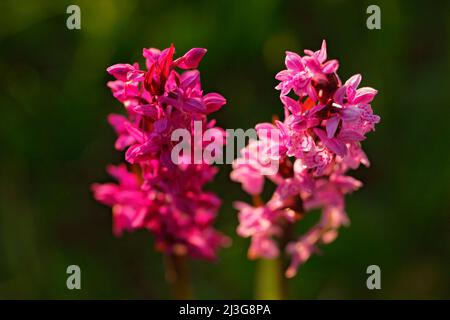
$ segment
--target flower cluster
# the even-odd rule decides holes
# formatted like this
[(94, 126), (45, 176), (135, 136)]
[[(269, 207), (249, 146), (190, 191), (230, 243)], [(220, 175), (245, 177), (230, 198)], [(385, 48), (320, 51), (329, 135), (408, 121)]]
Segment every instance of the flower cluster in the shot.
[[(348, 170), (355, 169), (361, 164), (368, 166), (369, 162), (361, 146), (361, 142), (380, 120), (379, 116), (373, 114), (370, 104), (378, 91), (367, 87), (357, 89), (361, 80), (361, 75), (355, 75), (342, 84), (336, 72), (339, 66), (337, 59), (327, 61), (326, 42), (323, 41), (321, 49), (315, 52), (306, 49), (304, 57), (292, 52), (287, 52), (285, 62), (287, 69), (278, 73), (275, 78), (281, 82), (276, 88), (281, 91), (280, 97), (284, 107), (284, 121), (258, 124), (256, 128), (259, 140), (250, 142), (248, 146), (241, 151), (242, 156), (233, 163), (232, 179), (241, 183), (244, 190), (257, 200), (251, 205), (239, 201), (234, 205), (239, 212), (239, 221), (238, 234), (244, 237), (252, 237), (249, 252), (249, 258), (274, 258), (278, 256), (280, 246), (291, 258), (291, 263), (286, 272), (286, 277), (293, 277), (296, 273), (299, 265), (306, 261), (318, 248), (318, 244), (332, 242), (337, 236), (339, 227), (349, 223), (345, 210), (344, 196), (362, 186), (361, 182), (347, 175)], [(309, 211), (317, 208), (321, 209), (321, 217), (319, 222), (302, 236), (294, 238), (289, 234), (293, 224), (301, 219)], [(274, 193), (266, 203), (262, 202), (260, 197), (266, 179), (273, 182), (276, 186)], [(268, 162), (277, 162), (277, 170), (270, 172), (263, 171)], [(271, 133), (262, 135), (263, 131)]]
[(125, 230), (147, 229), (153, 233), (157, 249), (166, 253), (187, 254), (193, 257), (211, 260), (215, 259), (218, 248), (225, 245), (229, 240), (212, 226), (221, 202), (217, 195), (203, 190), (205, 184), (213, 179), (217, 171), (215, 167), (205, 163), (194, 164), (190, 161), (186, 161), (179, 165), (174, 164), (170, 154), (175, 144), (171, 139), (172, 132), (177, 129), (195, 130), (192, 123), (201, 121), (203, 128), (214, 128), (215, 120), (208, 121), (207, 116), (222, 107), (227, 101), (217, 93), (203, 94), (200, 81), (200, 73), (196, 69), (207, 50), (199, 48), (192, 49), (174, 61), (175, 48), (172, 46), (162, 51), (152, 48), (143, 50), (143, 55), (146, 60), (146, 71), (141, 70), (138, 64), (116, 64), (106, 70), (117, 80), (108, 82), (113, 94), (125, 107), (126, 115), (112, 114), (107, 119), (118, 135), (115, 145), (116, 150), (126, 150), (125, 158), (129, 165), (109, 166), (108, 171), (119, 183), (94, 184), (92, 187), (95, 199), (113, 208), (113, 231), (118, 237)]

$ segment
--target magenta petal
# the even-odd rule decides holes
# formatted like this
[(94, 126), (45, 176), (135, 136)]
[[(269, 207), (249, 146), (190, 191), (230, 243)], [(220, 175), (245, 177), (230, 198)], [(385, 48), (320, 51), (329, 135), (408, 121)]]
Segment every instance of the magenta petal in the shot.
[(326, 62), (323, 67), (322, 71), (326, 74), (328, 74), (336, 72), (339, 67), (339, 62), (336, 60), (331, 60), (327, 62)]
[(107, 72), (113, 76), (118, 80), (126, 81), (128, 72), (133, 71), (135, 70), (133, 66), (129, 64), (116, 64), (107, 68)]
[(270, 140), (277, 139), (279, 142), (280, 136), (279, 137), (280, 132), (277, 127), (270, 123), (260, 123), (255, 126), (259, 139), (272, 139)]
[(338, 175), (332, 178), (334, 183), (338, 184), (340, 188), (344, 188), (342, 189), (346, 191), (344, 192), (350, 192), (355, 191), (361, 187), (363, 186), (362, 182), (350, 176)]
[(226, 99), (221, 95), (217, 93), (208, 93), (203, 97), (203, 101), (206, 106), (207, 112), (209, 113), (214, 112), (218, 110), (224, 105), (226, 104)]
[(290, 112), (291, 110), (291, 113), (296, 114), (300, 113), (301, 110), (299, 102), (287, 96), (281, 96), (280, 98), (285, 106), (286, 107), (287, 107)]
[(179, 99), (174, 98), (165, 96), (164, 96), (160, 98), (160, 102), (165, 104), (170, 105), (176, 108), (181, 109), (182, 107), (182, 101)]
[[(255, 195), (261, 193), (263, 189), (264, 183), (264, 176), (245, 165), (241, 165), (243, 166), (239, 166), (232, 171), (230, 175), (230, 179), (236, 182), (240, 182), (244, 191), (251, 195)], [(238, 202), (241, 206), (242, 206), (242, 202)]]
[(162, 52), (158, 49), (152, 48), (144, 48), (142, 54), (143, 52), (143, 57), (149, 60), (152, 62), (156, 61), (161, 53)]
[(297, 71), (301, 71), (304, 69), (304, 65), (302, 59), (298, 54), (291, 52), (287, 51), (286, 54), (285, 63), (287, 68), (290, 69)]
[(346, 93), (346, 87), (344, 86), (342, 86), (338, 88), (334, 94), (334, 99), (336, 103), (342, 104)]
[(315, 91), (312, 86), (308, 86), (306, 91), (309, 96), (313, 101), (317, 101), (317, 99), (318, 99)]
[(334, 137), (335, 134), (340, 120), (339, 118), (340, 117), (336, 115), (334, 116), (333, 116), (327, 120), (326, 129), (328, 138), (330, 138)]
[(165, 132), (169, 125), (167, 117), (162, 119), (158, 120), (154, 122), (154, 131), (157, 133), (161, 133)]
[(127, 77), (127, 81), (131, 81), (135, 83), (135, 82), (139, 82), (143, 80), (144, 80), (145, 76), (145, 72), (143, 71), (137, 70), (139, 69), (135, 69), (128, 72)]
[(377, 93), (377, 90), (374, 89), (369, 87), (365, 87), (358, 89), (356, 92), (355, 99), (354, 97), (353, 103), (358, 104), (367, 104), (371, 102)]
[(358, 132), (353, 130), (345, 130), (341, 131), (338, 137), (341, 140), (345, 142), (361, 141), (365, 139), (365, 136)]
[(203, 113), (206, 112), (206, 107), (204, 103), (200, 100), (195, 98), (190, 98), (183, 102), (182, 109), (187, 112), (199, 113)]
[(91, 186), (91, 190), (92, 190), (94, 194), (94, 198), (98, 201), (106, 205), (113, 206), (116, 202), (116, 195), (118, 191), (118, 187), (117, 185), (112, 183), (98, 184), (96, 183)]
[(127, 151), (125, 155), (125, 159), (130, 163), (133, 164), (137, 162), (146, 156), (150, 154), (158, 151), (159, 147), (159, 145), (150, 140), (142, 144), (136, 144), (130, 147)]
[(346, 152), (347, 152), (347, 148), (345, 144), (337, 138), (331, 138), (333, 139), (328, 138), (326, 134), (323, 130), (315, 128), (314, 131), (320, 139), (325, 145), (325, 146), (333, 152), (340, 156), (345, 156)]
[(137, 113), (138, 114), (148, 117), (152, 119), (156, 119), (158, 115), (158, 111), (156, 107), (154, 105), (148, 104), (146, 105), (138, 105), (133, 108), (133, 111)]
[(140, 153), (141, 148), (140, 145), (136, 144), (127, 149), (125, 156), (126, 161), (132, 164), (134, 164), (137, 160)]
[(347, 148), (345, 144), (341, 141), (335, 138), (331, 139), (330, 139), (324, 142), (327, 147), (332, 151), (338, 155), (341, 156), (345, 156), (345, 155), (347, 152)]
[(279, 72), (278, 72), (275, 77), (275, 79), (279, 80), (280, 81), (287, 81), (289, 79), (290, 75), (290, 74), (289, 70), (284, 70)]
[(122, 135), (118, 137), (114, 145), (115, 149), (121, 151), (125, 149), (127, 147), (131, 145), (137, 141), (131, 136), (129, 135)]
[(193, 88), (199, 83), (200, 79), (200, 74), (198, 70), (193, 70), (184, 72), (181, 78), (181, 82), (180, 87), (184, 89), (189, 88)]
[(144, 141), (144, 133), (139, 129), (132, 125), (131, 123), (127, 122), (125, 124), (125, 128), (129, 135), (131, 135), (134, 139), (140, 143), (143, 143)]
[(192, 69), (196, 68), (207, 51), (206, 49), (202, 48), (194, 48), (190, 50), (185, 54), (185, 55), (174, 61), (174, 64), (178, 67), (182, 69)]
[(114, 129), (117, 133), (123, 132), (125, 129), (125, 123), (129, 121), (122, 115), (116, 114), (109, 114), (107, 118), (108, 122)]
[(279, 254), (279, 250), (277, 244), (271, 237), (264, 234), (258, 234), (253, 236), (250, 247), (248, 251), (248, 255), (249, 259), (263, 258), (268, 259), (272, 259), (276, 258)]
[(361, 112), (359, 108), (355, 106), (345, 106), (341, 111), (341, 117), (343, 121), (351, 122), (359, 119)]
[(355, 89), (358, 87), (361, 81), (361, 77), (362, 78), (360, 74), (355, 74), (345, 82), (345, 86), (351, 87)]
[(322, 43), (322, 45), (317, 57), (317, 60), (321, 63), (323, 63), (327, 58), (327, 53), (326, 40), (323, 40)]

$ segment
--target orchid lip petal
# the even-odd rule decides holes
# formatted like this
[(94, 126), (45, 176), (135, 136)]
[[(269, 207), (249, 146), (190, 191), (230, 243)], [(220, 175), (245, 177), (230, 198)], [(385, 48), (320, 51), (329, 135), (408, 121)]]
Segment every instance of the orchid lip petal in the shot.
[(330, 138), (334, 137), (335, 134), (339, 124), (340, 120), (339, 115), (338, 117), (337, 115), (332, 117), (327, 120), (326, 129), (328, 138)]

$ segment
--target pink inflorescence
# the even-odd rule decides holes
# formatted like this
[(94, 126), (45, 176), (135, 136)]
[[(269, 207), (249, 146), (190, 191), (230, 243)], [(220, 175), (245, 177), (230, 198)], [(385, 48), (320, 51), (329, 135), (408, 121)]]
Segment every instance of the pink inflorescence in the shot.
[(193, 122), (201, 121), (203, 128), (212, 128), (215, 124), (214, 120), (208, 121), (207, 116), (222, 107), (227, 101), (217, 93), (204, 94), (201, 88), (200, 73), (196, 69), (207, 49), (194, 48), (178, 59), (173, 59), (175, 49), (173, 45), (162, 51), (152, 48), (143, 50), (143, 55), (146, 60), (146, 71), (141, 70), (138, 64), (116, 64), (106, 70), (117, 80), (108, 82), (113, 94), (125, 107), (126, 115), (112, 114), (107, 119), (118, 135), (115, 145), (116, 150), (126, 150), (125, 158), (129, 165), (109, 166), (107, 170), (119, 183), (93, 184), (92, 189), (97, 200), (113, 208), (113, 233), (119, 237), (124, 230), (148, 229), (154, 236), (157, 249), (166, 253), (187, 254), (192, 257), (211, 260), (216, 258), (217, 250), (228, 242), (228, 238), (215, 230), (212, 226), (221, 203), (218, 195), (203, 190), (205, 184), (213, 179), (218, 169), (206, 163), (190, 164), (188, 160), (177, 166), (172, 160), (171, 152), (176, 143), (171, 140), (171, 133), (177, 129), (186, 129), (190, 132), (194, 131)]
[[(318, 244), (330, 243), (337, 237), (339, 227), (349, 223), (345, 208), (344, 196), (361, 187), (362, 183), (346, 174), (351, 169), (355, 169), (361, 164), (368, 166), (369, 162), (361, 146), (361, 142), (380, 120), (379, 116), (373, 114), (370, 104), (378, 91), (369, 87), (357, 88), (362, 78), (358, 73), (342, 84), (336, 72), (339, 66), (337, 59), (327, 61), (326, 42), (323, 41), (321, 49), (315, 52), (306, 49), (304, 57), (292, 52), (286, 52), (286, 68), (275, 76), (280, 82), (276, 88), (281, 91), (280, 97), (283, 104), (285, 117), (283, 122), (277, 120), (272, 123), (262, 123), (255, 126), (260, 140), (250, 142), (241, 152), (243, 157), (234, 161), (231, 177), (234, 181), (240, 182), (244, 190), (256, 199), (252, 205), (237, 201), (235, 206), (239, 213), (238, 235), (252, 238), (248, 254), (250, 258), (274, 258), (278, 256), (280, 246), (291, 258), (291, 263), (286, 272), (286, 277), (293, 277), (297, 272), (298, 266), (305, 262), (318, 248)], [(300, 237), (294, 238), (289, 234), (293, 224), (302, 219), (307, 212), (317, 208), (321, 209), (321, 217), (318, 223)], [(262, 202), (260, 196), (266, 179), (275, 183), (276, 188), (269, 201)], [(261, 175), (262, 169), (269, 159), (278, 163), (278, 171)], [(260, 133), (263, 129), (272, 133), (262, 138)]]

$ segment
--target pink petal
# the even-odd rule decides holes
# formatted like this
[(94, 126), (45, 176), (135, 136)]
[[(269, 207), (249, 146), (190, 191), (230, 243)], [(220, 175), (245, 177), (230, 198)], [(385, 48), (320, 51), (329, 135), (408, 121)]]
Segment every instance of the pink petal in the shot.
[(206, 112), (206, 107), (204, 103), (201, 100), (193, 98), (190, 98), (183, 102), (182, 109), (187, 112), (199, 113), (203, 113)]
[(377, 90), (374, 89), (369, 87), (365, 87), (358, 89), (356, 92), (355, 99), (354, 97), (353, 103), (358, 104), (366, 104), (371, 102), (377, 93)]
[(344, 86), (342, 86), (338, 88), (334, 94), (334, 100), (338, 103), (342, 104), (346, 93), (346, 87)]
[(203, 101), (206, 106), (207, 112), (209, 113), (214, 112), (218, 110), (224, 105), (226, 104), (226, 99), (221, 95), (217, 93), (208, 93), (203, 97)]
[(125, 123), (129, 121), (123, 115), (115, 114), (109, 114), (107, 119), (109, 124), (113, 127), (116, 132), (119, 133), (123, 132), (125, 129)]
[(169, 123), (167, 118), (163, 118), (163, 119), (158, 120), (154, 122), (154, 128), (156, 133), (163, 133), (168, 127)]
[(132, 125), (131, 123), (127, 122), (125, 124), (125, 128), (129, 135), (131, 135), (134, 139), (140, 143), (143, 143), (144, 141), (144, 133), (139, 129)]
[(339, 116), (335, 115), (328, 119), (326, 125), (326, 129), (328, 138), (330, 138), (334, 137), (335, 134), (340, 121)]
[(328, 138), (324, 131), (320, 129), (316, 128), (313, 130), (325, 145), (326, 147), (336, 154), (340, 156), (345, 156), (346, 152), (347, 152), (347, 148), (344, 142), (343, 142), (337, 138), (331, 138), (333, 139)]
[(360, 133), (356, 131), (350, 130), (344, 130), (339, 133), (338, 138), (343, 141), (346, 142), (361, 141), (365, 139), (365, 136)]
[(135, 143), (136, 141), (132, 136), (128, 135), (120, 135), (117, 139), (114, 145), (115, 149), (121, 151), (122, 151), (127, 147)]
[(301, 71), (304, 70), (304, 65), (302, 59), (298, 54), (291, 52), (287, 51), (286, 54), (285, 63), (287, 68), (290, 69), (297, 71)]
[(361, 112), (359, 108), (355, 106), (345, 106), (341, 111), (341, 117), (343, 121), (351, 122), (359, 119)]
[(158, 49), (152, 48), (144, 48), (143, 51), (143, 57), (150, 60), (152, 62), (156, 61), (161, 53), (162, 52)]
[(127, 76), (128, 72), (133, 71), (135, 70), (133, 66), (129, 64), (116, 64), (107, 68), (107, 72), (113, 76), (118, 80), (127, 81)]
[(147, 141), (146, 143), (142, 144), (136, 144), (130, 147), (127, 151), (125, 155), (125, 160), (132, 164), (136, 163), (142, 159), (147, 155), (158, 151), (160, 147), (159, 145), (151, 141)]
[(206, 49), (202, 48), (194, 48), (190, 50), (185, 54), (185, 55), (174, 61), (174, 64), (178, 67), (182, 69), (192, 69), (197, 68), (198, 65), (207, 51)]
[(326, 74), (328, 74), (336, 72), (339, 67), (339, 62), (336, 60), (331, 60), (327, 62), (326, 62), (323, 67), (322, 71)]
[(134, 109), (132, 110), (138, 114), (154, 119), (156, 119), (158, 115), (158, 111), (155, 105), (148, 104), (146, 105), (138, 105), (133, 108)]
[(199, 83), (200, 79), (200, 72), (197, 70), (192, 70), (190, 71), (184, 72), (182, 76), (181, 77), (181, 82), (180, 87), (184, 89), (189, 88), (193, 88)]
[(327, 41), (323, 40), (321, 48), (318, 54), (317, 59), (320, 63), (323, 63), (327, 58), (327, 49), (326, 42)]
[(297, 114), (301, 112), (301, 110), (299, 102), (287, 96), (281, 96), (280, 98), (285, 106), (294, 114)]
[(360, 74), (355, 74), (357, 75), (354, 75), (345, 82), (345, 86), (354, 88), (355, 90), (358, 87), (361, 81), (361, 77), (362, 78)]
[(290, 79), (290, 74), (289, 70), (283, 70), (279, 72), (278, 72), (275, 77), (275, 79), (276, 79), (280, 81), (285, 81)]

